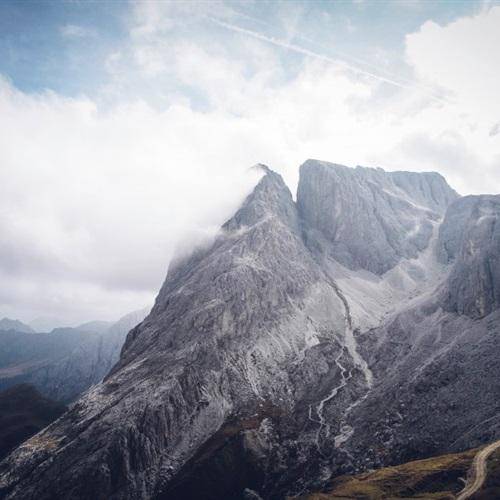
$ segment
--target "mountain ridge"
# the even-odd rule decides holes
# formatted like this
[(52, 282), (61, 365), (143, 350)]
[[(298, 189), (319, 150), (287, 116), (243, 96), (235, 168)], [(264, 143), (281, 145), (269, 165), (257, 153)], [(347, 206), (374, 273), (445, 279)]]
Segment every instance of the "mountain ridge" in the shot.
[[(172, 263), (151, 313), (128, 334), (120, 359), (103, 383), (90, 390), (56, 423), (36, 440), (27, 442), (0, 464), (0, 495), (9, 498), (28, 498), (36, 489), (41, 498), (50, 498), (47, 487), (62, 498), (172, 498), (186, 498), (198, 488), (207, 498), (241, 498), (246, 487), (269, 500), (316, 490), (333, 477), (414, 458), (419, 453), (446, 451), (469, 429), (472, 417), (448, 431), (444, 439), (438, 439), (448, 416), (461, 414), (452, 408), (442, 412), (433, 427), (425, 430), (418, 422), (412, 443), (410, 410), (423, 422), (432, 413), (432, 402), (426, 401), (423, 388), (437, 386), (443, 402), (456, 400), (455, 385), (436, 376), (435, 369), (453, 370), (456, 355), (463, 358), (463, 373), (468, 369), (466, 354), (472, 338), (482, 339), (475, 356), (495, 357), (490, 344), (496, 331), (485, 316), (479, 328), (473, 319), (442, 309), (446, 302), (444, 291), (463, 261), (443, 262), (438, 253), (454, 245), (463, 247), (469, 239), (455, 235), (461, 228), (439, 231), (443, 214), (452, 225), (454, 209), (445, 215), (444, 205), (460, 205), (461, 198), (437, 176), (404, 175), (381, 171), (347, 170), (309, 163), (301, 169), (297, 203), (279, 175), (267, 169), (255, 188), (211, 243)], [(486, 396), (472, 401), (475, 421), (494, 411), (485, 405), (497, 388), (492, 386)], [(430, 354), (426, 346), (430, 335), (436, 336), (440, 350)], [(451, 333), (456, 324), (465, 328), (458, 344)], [(233, 475), (224, 475), (224, 466), (231, 462), (238, 465)], [(415, 394), (424, 404), (418, 410), (408, 397)], [(64, 463), (77, 458), (79, 464), (68, 469)], [(489, 253), (476, 255), (480, 267)], [(471, 233), (480, 239), (496, 232)], [(497, 299), (488, 302), (495, 315)], [(487, 389), (478, 375), (473, 382)], [(409, 369), (416, 379), (405, 381)], [(461, 444), (467, 447), (477, 434)]]
[(30, 326), (18, 320), (13, 320), (9, 318), (5, 317), (0, 320), (0, 331), (16, 331), (24, 333), (28, 333), (32, 334), (37, 333)]
[(148, 311), (140, 310), (128, 314), (110, 326), (102, 322), (91, 322), (75, 328), (57, 328), (48, 333), (28, 333), (9, 331), (0, 331), (0, 388), (4, 389), (22, 383), (29, 383), (35, 386), (43, 396), (67, 403), (72, 401), (92, 385), (99, 382), (110, 370), (118, 359), (122, 345), (129, 330), (143, 319)]

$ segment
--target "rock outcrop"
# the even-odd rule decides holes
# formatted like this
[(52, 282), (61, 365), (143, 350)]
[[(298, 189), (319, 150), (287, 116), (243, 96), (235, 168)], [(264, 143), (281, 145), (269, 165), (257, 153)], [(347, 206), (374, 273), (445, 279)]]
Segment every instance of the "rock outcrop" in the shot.
[(441, 257), (443, 261), (454, 263), (444, 291), (443, 308), (448, 311), (474, 318), (483, 318), (500, 307), (500, 196), (470, 196), (462, 198), (451, 205), (441, 227), (440, 234)]
[(403, 258), (416, 258), (419, 252), (426, 248), (432, 233), (432, 222), (440, 219), (449, 203), (459, 197), (447, 184), (443, 177), (435, 173), (386, 172), (381, 169), (371, 169), (360, 167), (354, 169), (329, 163), (309, 160), (302, 165), (297, 197), (298, 208), (308, 228), (319, 232), (325, 238), (327, 251), (340, 263), (351, 269), (364, 269), (380, 275), (391, 269)]

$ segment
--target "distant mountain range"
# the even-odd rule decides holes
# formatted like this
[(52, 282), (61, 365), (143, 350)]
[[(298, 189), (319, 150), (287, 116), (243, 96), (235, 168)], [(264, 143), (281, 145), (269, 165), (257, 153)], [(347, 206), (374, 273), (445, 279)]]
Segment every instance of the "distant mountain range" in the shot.
[(31, 321), (30, 320), (29, 326), (37, 332), (40, 333), (44, 333), (49, 332), (57, 328), (65, 327), (69, 327), (68, 323), (60, 319), (60, 318), (45, 316), (43, 317), (38, 317)]
[(11, 330), (26, 333), (36, 333), (30, 326), (25, 324), (18, 320), (13, 320), (8, 318), (4, 318), (0, 320), (0, 331), (7, 331)]
[[(421, 498), (445, 498), (458, 492), (476, 453), (467, 450), (500, 439), (500, 196), (459, 196), (438, 173), (387, 172), (381, 169), (353, 168), (310, 159), (301, 166), (296, 200), (279, 175), (260, 164), (261, 179), (212, 242), (173, 259), (150, 314), (128, 333), (119, 359), (102, 381), (83, 394), (56, 422), (23, 444), (0, 463), (0, 497), (11, 499), (130, 499), (184, 500), (330, 498), (337, 492), (356, 492), (354, 498), (398, 498), (421, 492)], [(74, 367), (85, 366), (89, 385), (102, 377), (105, 355), (94, 355), (112, 330), (92, 338), (91, 347), (69, 349), (51, 369), (24, 366), (44, 361), (26, 356), (18, 364), (31, 382), (66, 400), (78, 392), (72, 382), (66, 392), (46, 380), (71, 380)], [(464, 451), (456, 460), (437, 457), (425, 475), (415, 460)], [(60, 346), (82, 332), (52, 332)], [(14, 354), (0, 347), (6, 370)]]
[(5, 331), (0, 331), (0, 390), (22, 383), (32, 384), (43, 395), (58, 401), (71, 402), (92, 385), (100, 381), (116, 362), (127, 333), (143, 319), (149, 310), (145, 309), (128, 314), (115, 323), (96, 321), (89, 322), (74, 328), (58, 328), (49, 333), (36, 333), (18, 321), (4, 321), (4, 325), (16, 327)]
[[(70, 328), (81, 331), (93, 333), (103, 333), (111, 327), (115, 323), (108, 321), (102, 321), (98, 320), (86, 322), (80, 325), (72, 327), (65, 326), (63, 327), (64, 322), (60, 320), (39, 318), (31, 322), (29, 325), (17, 320), (10, 319), (6, 317), (0, 320), (0, 331), (7, 331), (11, 330), (26, 333), (45, 333), (50, 332), (56, 329), (65, 328)], [(56, 326), (46, 327), (49, 323)], [(42, 329), (41, 327), (45, 325)]]

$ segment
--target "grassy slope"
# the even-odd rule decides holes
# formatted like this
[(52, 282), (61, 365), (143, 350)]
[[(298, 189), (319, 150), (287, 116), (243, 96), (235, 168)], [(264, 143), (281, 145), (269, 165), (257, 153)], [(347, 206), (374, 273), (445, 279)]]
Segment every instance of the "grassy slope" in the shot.
[[(426, 499), (454, 499), (456, 493), (462, 489), (464, 483), (459, 479), (466, 477), (468, 469), (477, 450), (471, 450), (466, 452), (440, 456), (408, 463), (392, 467), (383, 468), (376, 471), (355, 476), (346, 476), (335, 479), (325, 493), (315, 493), (303, 498), (308, 500), (369, 499), (368, 500), (413, 498)], [(498, 472), (500, 478), (500, 453), (496, 453), (490, 460), (498, 460)]]

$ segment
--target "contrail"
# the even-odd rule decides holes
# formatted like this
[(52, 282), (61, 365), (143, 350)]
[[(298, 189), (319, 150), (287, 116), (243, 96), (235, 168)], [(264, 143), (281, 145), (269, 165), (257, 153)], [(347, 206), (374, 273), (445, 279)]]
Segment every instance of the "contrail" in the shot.
[[(331, 47), (327, 47), (313, 39), (296, 32), (294, 38), (304, 41), (323, 50), (326, 50), (342, 59), (349, 60), (354, 63), (377, 70), (379, 76), (385, 76), (380, 74), (380, 72), (384, 73), (386, 77), (399, 81), (401, 83), (405, 83), (418, 88), (424, 92), (433, 95), (437, 97), (435, 91), (430, 87), (424, 86), (406, 78), (392, 74), (391, 72), (377, 66), (361, 58), (353, 56), (338, 50), (339, 49), (332, 50)], [(269, 28), (273, 28), (273, 24), (235, 10), (231, 11), (237, 16), (249, 21), (260, 24)]]
[(246, 29), (236, 25), (230, 24), (213, 17), (207, 16), (208, 19), (218, 25), (232, 31), (237, 32), (291, 51), (332, 64), (342, 67), (356, 73), (403, 89), (416, 90), (441, 103), (448, 103), (448, 101), (437, 96), (413, 84), (410, 85), (402, 83), (396, 80), (379, 75), (354, 66), (350, 64), (310, 50), (295, 44), (262, 34), (262, 33)]
[(388, 71), (358, 57), (347, 54), (336, 49), (334, 50), (325, 46), (310, 38), (297, 33), (296, 37), (324, 50), (328, 50), (342, 59), (349, 59), (353, 62), (360, 65), (377, 70), (378, 71), (377, 75), (384, 77), (380, 72), (384, 73), (386, 77), (407, 85), (411, 88), (413, 88), (436, 99), (440, 100), (444, 102), (450, 103), (449, 99), (438, 96), (432, 87), (418, 83), (407, 78), (392, 74)]

